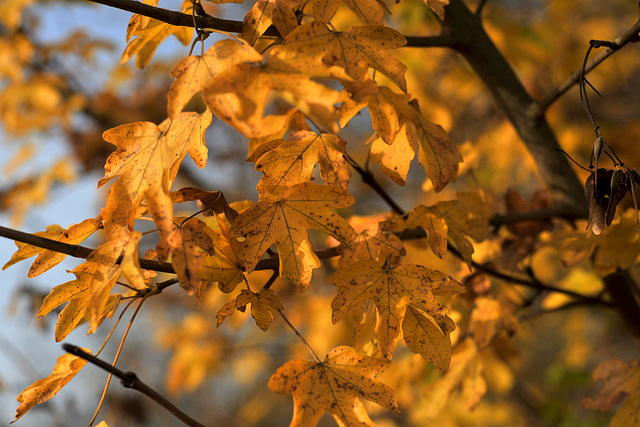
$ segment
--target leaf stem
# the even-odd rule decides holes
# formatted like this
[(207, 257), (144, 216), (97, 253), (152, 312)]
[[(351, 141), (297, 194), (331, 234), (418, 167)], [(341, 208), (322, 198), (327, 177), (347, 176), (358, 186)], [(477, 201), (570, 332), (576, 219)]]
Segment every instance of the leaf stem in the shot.
[(314, 358), (318, 363), (322, 363), (320, 359), (310, 345), (302, 335), (293, 325), (282, 311), (283, 310), (277, 310), (285, 322), (293, 331), (296, 335), (304, 344), (308, 349), (310, 351)]

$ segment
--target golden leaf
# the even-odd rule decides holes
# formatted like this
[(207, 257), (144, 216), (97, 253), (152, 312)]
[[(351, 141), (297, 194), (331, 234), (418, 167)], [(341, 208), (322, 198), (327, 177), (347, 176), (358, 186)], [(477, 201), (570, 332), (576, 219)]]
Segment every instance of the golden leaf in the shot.
[[(101, 220), (93, 219), (87, 219), (78, 224), (71, 226), (60, 235), (56, 240), (60, 242), (76, 245), (84, 241), (102, 226)], [(35, 277), (47, 271), (62, 262), (67, 255), (56, 251), (46, 249), (41, 252), (32, 265), (28, 273), (29, 278)]]
[(256, 42), (269, 26), (274, 25), (278, 30), (281, 36), (285, 36), (298, 26), (298, 23), (295, 11), (300, 5), (300, 0), (258, 0), (244, 18), (243, 25), (242, 37), (252, 45)]
[(354, 200), (352, 196), (338, 188), (307, 183), (297, 185), (284, 194), (281, 200), (261, 201), (240, 215), (232, 226), (231, 236), (244, 238), (238, 257), (245, 266), (247, 272), (252, 272), (261, 257), (273, 243), (277, 246), (280, 263), (280, 276), (295, 283), (301, 292), (308, 288), (311, 277), (312, 270), (320, 265), (319, 259), (313, 252), (307, 237), (307, 229), (311, 228), (319, 230), (334, 237), (341, 242), (348, 245), (353, 237), (353, 230), (348, 222), (329, 210), (350, 206)]
[(405, 315), (402, 325), (404, 339), (408, 347), (412, 352), (420, 354), (424, 358), (438, 368), (440, 371), (445, 372), (449, 367), (451, 359), (451, 342), (449, 338), (449, 333), (455, 329), (455, 324), (451, 319), (445, 316), (441, 318), (444, 328), (441, 328), (431, 316), (416, 307), (408, 306)]
[[(329, 282), (340, 289), (331, 304), (333, 310), (332, 321), (335, 325), (349, 311), (365, 300), (371, 299), (376, 305), (379, 317), (376, 329), (383, 357), (391, 358), (396, 345), (402, 335), (401, 324), (408, 306), (412, 305), (433, 317), (438, 324), (451, 325), (445, 315), (448, 309), (437, 300), (435, 296), (447, 296), (464, 292), (464, 288), (452, 278), (438, 271), (428, 269), (419, 265), (401, 265), (394, 267), (385, 267), (374, 261), (359, 261), (349, 267), (339, 270), (328, 278)], [(440, 329), (448, 329), (448, 325)]]
[(246, 307), (246, 305), (251, 304), (251, 310), (252, 316), (255, 320), (257, 325), (264, 331), (268, 329), (273, 320), (272, 310), (278, 311), (285, 310), (275, 293), (270, 289), (263, 289), (258, 294), (254, 293), (249, 290), (243, 289), (240, 294), (236, 299), (235, 308), (243, 312)]
[[(41, 253), (45, 251), (45, 248), (40, 247), (16, 241), (15, 243), (18, 249), (11, 257), (9, 261), (1, 268), (4, 270), (13, 265), (19, 262)], [(64, 228), (58, 225), (49, 225), (46, 231), (33, 233), (36, 236), (42, 237), (55, 240), (64, 233)]]
[(449, 0), (424, 0), (425, 4), (433, 10), (438, 16), (441, 20), (444, 19), (445, 15), (445, 10), (444, 8), (449, 5)]
[(398, 32), (388, 27), (374, 26), (353, 27), (345, 32), (332, 31), (323, 23), (315, 21), (308, 24), (301, 25), (288, 35), (283, 44), (272, 49), (271, 55), (287, 61), (292, 66), (303, 72), (323, 76), (329, 75), (330, 66), (338, 66), (344, 69), (347, 75), (358, 81), (364, 81), (368, 68), (373, 68), (386, 76), (405, 92), (407, 89), (404, 75), (407, 68), (401, 62), (388, 52), (388, 49), (398, 48), (406, 44), (406, 39)]
[(316, 163), (319, 163), (321, 178), (325, 184), (347, 190), (350, 176), (350, 168), (343, 156), (345, 152), (346, 142), (337, 136), (329, 134), (321, 134), (305, 131), (299, 131), (292, 134), (289, 140), (281, 140), (279, 145), (262, 156), (256, 163), (256, 169), (264, 174), (257, 187), (261, 200), (270, 200), (279, 198), (292, 187), (298, 184), (310, 181)]
[(364, 406), (359, 398), (370, 400), (399, 414), (393, 389), (376, 380), (376, 375), (388, 369), (391, 362), (385, 359), (376, 358), (356, 353), (352, 347), (342, 346), (329, 351), (323, 362), (311, 362), (299, 359), (288, 362), (277, 370), (269, 380), (268, 387), (273, 391), (279, 393), (292, 393), (294, 400), (294, 412), (291, 426), (315, 426), (325, 412), (331, 413), (339, 424), (373, 426)]
[(362, 24), (367, 25), (375, 25), (380, 26), (384, 25), (383, 21), (384, 11), (380, 3), (375, 0), (313, 0), (313, 16), (316, 21), (325, 23), (329, 23), (335, 14), (340, 4), (345, 3), (356, 15)]
[(236, 64), (246, 62), (254, 62), (262, 60), (262, 55), (249, 46), (231, 39), (225, 39), (217, 42), (212, 46), (201, 56), (189, 56), (176, 65), (170, 74), (176, 78), (167, 94), (168, 104), (168, 113), (170, 118), (174, 119), (196, 93), (204, 89), (215, 75)]
[[(381, 255), (385, 257), (389, 255), (394, 256), (401, 256), (405, 255), (405, 251), (403, 247), (402, 242), (393, 232), (393, 223), (386, 221), (374, 222), (371, 226), (371, 219), (364, 217), (351, 217), (349, 220), (356, 230), (356, 235), (352, 243), (349, 248), (342, 248), (339, 263), (339, 268), (343, 268), (353, 264), (356, 260), (379, 260)], [(366, 221), (366, 227), (361, 224)]]
[(339, 92), (313, 81), (310, 76), (294, 68), (286, 62), (278, 59), (271, 55), (267, 64), (237, 64), (216, 75), (204, 91), (205, 100), (210, 109), (219, 117), (244, 135), (250, 138), (262, 136), (265, 132), (262, 128), (268, 129), (267, 134), (274, 130), (269, 118), (264, 117), (265, 107), (270, 94), (274, 92), (318, 124), (332, 132), (337, 133), (338, 129), (335, 104), (340, 100)]
[[(128, 44), (123, 53), (121, 60), (122, 64), (126, 63), (134, 56), (136, 56), (135, 64), (138, 69), (144, 68), (150, 61), (159, 45), (169, 36), (173, 34), (185, 45), (189, 44), (191, 40), (193, 32), (192, 28), (168, 24), (158, 20), (138, 15), (134, 15), (129, 24), (127, 32), (127, 40)], [(189, 0), (185, 0), (182, 10), (186, 11), (191, 9), (192, 2)], [(158, 1), (152, 0), (156, 6)], [(134, 36), (134, 40), (129, 40)]]
[[(87, 361), (71, 354), (64, 354), (58, 358), (52, 372), (48, 377), (38, 380), (21, 392), (17, 399), (20, 404), (16, 411), (15, 419), (11, 423), (16, 421), (37, 404), (46, 402), (53, 397), (83, 368)], [(82, 348), (82, 349), (90, 354), (90, 350)]]

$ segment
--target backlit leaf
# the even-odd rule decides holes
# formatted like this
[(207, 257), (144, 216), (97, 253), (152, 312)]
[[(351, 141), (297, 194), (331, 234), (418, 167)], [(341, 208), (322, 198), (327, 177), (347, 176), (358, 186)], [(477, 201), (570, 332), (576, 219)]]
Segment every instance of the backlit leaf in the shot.
[(402, 325), (404, 339), (409, 349), (415, 353), (419, 354), (443, 372), (447, 370), (449, 366), (451, 358), (451, 342), (449, 338), (449, 333), (455, 329), (455, 323), (449, 318), (445, 316), (447, 329), (441, 329), (432, 317), (413, 306), (408, 306), (406, 312)]
[[(20, 418), (36, 404), (43, 403), (55, 396), (85, 365), (88, 361), (70, 354), (64, 354), (58, 358), (56, 364), (51, 373), (48, 377), (38, 380), (21, 392), (17, 399), (20, 404), (16, 411), (14, 422)], [(84, 351), (90, 353), (90, 350), (82, 348)]]
[(298, 26), (298, 23), (295, 11), (300, 5), (300, 0), (258, 0), (244, 18), (243, 25), (242, 37), (252, 45), (257, 41), (270, 25), (274, 25), (282, 36), (286, 36)]
[(355, 425), (364, 426), (374, 426), (359, 398), (370, 400), (399, 414), (393, 390), (375, 379), (376, 375), (386, 370), (391, 362), (385, 359), (376, 358), (356, 353), (353, 348), (344, 346), (334, 348), (321, 363), (299, 359), (288, 362), (277, 370), (270, 379), (268, 385), (271, 390), (278, 393), (292, 393), (294, 400), (294, 413), (290, 426), (315, 426), (325, 412), (331, 413), (340, 425), (349, 426)]
[(376, 261), (359, 261), (349, 267), (339, 270), (329, 277), (329, 282), (338, 287), (338, 293), (332, 302), (332, 322), (336, 323), (349, 311), (365, 300), (372, 299), (378, 310), (379, 319), (376, 328), (383, 357), (391, 358), (397, 342), (402, 336), (401, 326), (408, 306), (412, 305), (433, 317), (442, 329), (449, 329), (450, 324), (445, 315), (448, 309), (435, 298), (439, 295), (446, 296), (464, 292), (462, 285), (443, 273), (417, 265), (401, 265), (393, 267), (383, 267)]
[(239, 256), (246, 268), (247, 272), (251, 272), (261, 257), (271, 245), (276, 244), (280, 261), (280, 276), (295, 283), (301, 291), (306, 290), (310, 282), (312, 270), (320, 265), (319, 259), (313, 252), (307, 237), (307, 229), (316, 229), (334, 237), (339, 241), (348, 245), (353, 237), (353, 230), (346, 220), (345, 220), (330, 210), (352, 205), (354, 198), (338, 188), (305, 183), (296, 185), (278, 200), (261, 201), (240, 215), (231, 229), (231, 236), (244, 238)]

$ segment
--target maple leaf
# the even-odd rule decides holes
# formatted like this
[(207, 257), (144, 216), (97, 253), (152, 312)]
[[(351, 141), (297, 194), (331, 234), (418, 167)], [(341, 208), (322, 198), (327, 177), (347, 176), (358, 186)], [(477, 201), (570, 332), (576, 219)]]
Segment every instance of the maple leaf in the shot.
[(406, 227), (420, 227), (424, 229), (427, 234), (427, 241), (434, 254), (441, 258), (445, 258), (447, 251), (447, 236), (450, 237), (462, 255), (469, 268), (471, 268), (472, 260), (472, 255), (474, 251), (473, 244), (464, 236), (470, 234), (469, 219), (469, 215), (464, 211), (458, 208), (458, 200), (439, 202), (434, 205), (429, 207), (422, 205), (418, 206), (411, 211), (407, 220)]
[(343, 156), (345, 152), (346, 142), (337, 136), (329, 134), (321, 134), (305, 131), (299, 131), (292, 134), (289, 140), (279, 140), (279, 145), (262, 156), (256, 163), (256, 169), (264, 174), (257, 187), (262, 201), (280, 197), (290, 188), (301, 183), (310, 181), (316, 162), (320, 167), (320, 176), (325, 184), (347, 190), (350, 176), (350, 168)]
[[(129, 24), (127, 32), (127, 40), (128, 44), (123, 53), (121, 60), (122, 64), (126, 63), (134, 56), (136, 56), (135, 64), (138, 69), (144, 68), (150, 61), (159, 45), (168, 37), (173, 34), (185, 45), (189, 44), (191, 40), (193, 32), (192, 28), (168, 24), (158, 20), (138, 15), (134, 15)], [(189, 0), (185, 0), (182, 10), (186, 12), (191, 9), (192, 2)], [(158, 1), (152, 0), (156, 6)], [(133, 36), (137, 38), (130, 41)]]
[(380, 26), (384, 25), (383, 20), (385, 10), (379, 2), (375, 0), (312, 0), (314, 20), (324, 23), (329, 23), (335, 14), (340, 4), (345, 3), (353, 12), (364, 25), (375, 25)]
[(611, 359), (601, 363), (593, 372), (594, 380), (603, 382), (603, 386), (595, 397), (588, 397), (583, 399), (582, 406), (587, 409), (606, 411), (612, 409), (624, 399), (610, 423), (610, 427), (617, 427), (636, 426), (640, 424), (640, 414), (638, 410), (640, 403), (640, 361), (636, 360), (627, 363), (617, 359)]
[(234, 223), (231, 232), (231, 236), (244, 238), (239, 256), (247, 272), (251, 272), (261, 257), (271, 245), (276, 244), (280, 261), (280, 276), (295, 283), (302, 292), (308, 288), (312, 270), (319, 267), (320, 261), (314, 253), (308, 240), (307, 229), (311, 228), (320, 230), (348, 246), (353, 236), (353, 230), (348, 222), (329, 210), (350, 206), (354, 201), (352, 196), (338, 188), (307, 183), (302, 183), (293, 187), (278, 200), (261, 201), (240, 215)]
[(172, 265), (178, 277), (179, 281), (181, 287), (191, 294), (196, 293), (199, 301), (201, 297), (200, 290), (200, 286), (203, 279), (202, 272), (204, 264), (202, 256), (202, 252), (213, 254), (215, 250), (212, 239), (210, 228), (202, 221), (196, 218), (187, 219), (183, 218), (175, 218), (175, 222), (181, 224), (168, 235), (166, 243), (172, 256)]
[(126, 237), (127, 232), (117, 231), (131, 222), (130, 218), (132, 210), (137, 208), (144, 195), (151, 215), (162, 232), (167, 233), (173, 231), (173, 218), (171, 201), (168, 195), (170, 186), (177, 172), (177, 168), (188, 151), (199, 167), (205, 167), (207, 159), (207, 150), (204, 144), (204, 133), (213, 118), (208, 110), (201, 114), (191, 112), (178, 115), (175, 120), (166, 120), (159, 126), (149, 122), (138, 122), (122, 125), (104, 132), (103, 139), (117, 146), (118, 150), (110, 155), (105, 166), (105, 177), (99, 181), (98, 188), (117, 175), (119, 179), (107, 195), (107, 203), (99, 217), (105, 221), (105, 230), (109, 239)]
[(313, 81), (308, 74), (303, 73), (271, 55), (266, 64), (237, 64), (216, 75), (204, 91), (205, 100), (210, 109), (220, 118), (248, 137), (259, 137), (264, 132), (271, 133), (273, 126), (268, 118), (264, 118), (265, 107), (271, 92), (277, 93), (282, 99), (295, 106), (304, 114), (321, 126), (337, 134), (338, 129), (335, 104), (341, 99), (339, 93), (333, 89)]
[(440, 318), (443, 320), (443, 327), (437, 324), (434, 318), (415, 307), (408, 305), (402, 325), (403, 332), (403, 336), (408, 348), (413, 352), (419, 354), (435, 366), (442, 372), (445, 372), (449, 367), (451, 359), (451, 343), (449, 335), (455, 328), (454, 322), (449, 318), (445, 316)]
[(356, 231), (356, 235), (349, 248), (341, 247), (341, 255), (339, 263), (339, 268), (343, 268), (352, 264), (358, 260), (376, 260), (381, 259), (379, 255), (405, 256), (405, 252), (401, 240), (393, 232), (395, 224), (390, 221), (380, 221), (371, 226), (372, 218), (375, 222), (375, 218), (365, 217), (351, 217), (349, 221)]
[(264, 331), (268, 329), (273, 320), (273, 311), (280, 311), (284, 309), (278, 298), (271, 289), (262, 289), (258, 294), (246, 289), (243, 289), (236, 299), (231, 301), (223, 306), (216, 315), (218, 326), (229, 316), (236, 310), (244, 312), (248, 304), (251, 304), (251, 312), (252, 316), (255, 320), (258, 327)]
[[(17, 408), (15, 418), (12, 423), (16, 421), (37, 404), (46, 402), (57, 394), (85, 365), (87, 361), (79, 357), (69, 354), (64, 354), (58, 358), (54, 367), (50, 375), (35, 382), (21, 392), (17, 399), (20, 404)], [(85, 352), (91, 353), (91, 351), (83, 348)]]
[(444, 8), (449, 5), (449, 0), (424, 0), (425, 4), (429, 7), (438, 15), (439, 19), (443, 20), (445, 16), (445, 12)]
[(413, 142), (409, 134), (409, 130), (404, 122), (398, 133), (394, 135), (395, 139), (391, 145), (387, 144), (383, 138), (377, 138), (372, 144), (370, 150), (370, 160), (375, 163), (379, 163), (383, 173), (394, 181), (397, 185), (405, 185), (411, 162), (415, 156), (415, 151)]
[(200, 56), (190, 56), (184, 59), (175, 66), (171, 73), (176, 79), (171, 86), (167, 96), (168, 103), (167, 105), (169, 117), (173, 119), (185, 106), (194, 94), (204, 89), (215, 75), (236, 64), (246, 62), (255, 62), (262, 59), (262, 55), (249, 46), (231, 39), (225, 39), (217, 42)]
[(330, 351), (323, 362), (312, 362), (301, 359), (290, 361), (276, 370), (269, 381), (268, 386), (272, 391), (279, 393), (292, 393), (294, 400), (294, 412), (290, 426), (315, 426), (325, 412), (331, 413), (339, 424), (345, 426), (374, 426), (359, 398), (370, 400), (399, 414), (393, 389), (375, 379), (376, 375), (388, 369), (391, 362), (386, 359), (376, 358), (357, 353), (352, 347), (340, 346)]
[[(33, 256), (38, 255), (45, 251), (47, 249), (17, 241), (15, 243), (18, 249), (11, 257), (9, 261), (1, 268), (4, 270), (17, 263)], [(52, 225), (48, 226), (46, 231), (33, 233), (36, 236), (42, 237), (54, 240), (56, 240), (64, 233), (64, 229), (59, 225)]]
[(283, 44), (272, 49), (271, 55), (284, 60), (301, 71), (313, 75), (327, 76), (330, 66), (338, 66), (343, 68), (348, 76), (357, 81), (362, 81), (367, 74), (368, 68), (373, 68), (383, 74), (396, 84), (399, 88), (406, 92), (407, 88), (404, 75), (407, 68), (401, 62), (388, 52), (388, 49), (398, 48), (406, 44), (406, 39), (398, 32), (388, 27), (380, 26), (355, 26), (344, 32), (332, 31), (325, 24), (315, 21), (310, 23), (301, 25), (287, 36)]
[(202, 279), (209, 282), (217, 282), (219, 288), (222, 292), (229, 293), (233, 291), (245, 278), (242, 264), (238, 259), (238, 255), (240, 248), (240, 243), (235, 239), (230, 239), (226, 228), (221, 227), (221, 234), (215, 233), (214, 232), (212, 242), (214, 249), (214, 254), (202, 253), (203, 266), (201, 271)]
[[(80, 223), (67, 228), (56, 240), (60, 242), (77, 245), (85, 240), (102, 226), (101, 221), (94, 219), (86, 219)], [(42, 250), (32, 265), (28, 273), (29, 278), (35, 277), (47, 271), (62, 262), (67, 255), (53, 250)]]
[(372, 299), (378, 310), (379, 317), (376, 329), (383, 357), (391, 358), (396, 345), (402, 335), (401, 326), (408, 306), (412, 305), (434, 318), (443, 331), (449, 329), (450, 324), (445, 315), (448, 309), (437, 300), (435, 296), (447, 296), (464, 292), (462, 285), (443, 273), (418, 265), (381, 266), (378, 261), (359, 261), (349, 267), (339, 270), (328, 278), (329, 282), (340, 289), (332, 302), (332, 323), (336, 323), (349, 311), (365, 300)]
[(285, 36), (298, 26), (298, 23), (295, 11), (300, 5), (300, 0), (258, 0), (244, 18), (243, 25), (242, 37), (252, 45), (256, 42), (269, 26), (273, 24), (278, 30), (281, 36)]

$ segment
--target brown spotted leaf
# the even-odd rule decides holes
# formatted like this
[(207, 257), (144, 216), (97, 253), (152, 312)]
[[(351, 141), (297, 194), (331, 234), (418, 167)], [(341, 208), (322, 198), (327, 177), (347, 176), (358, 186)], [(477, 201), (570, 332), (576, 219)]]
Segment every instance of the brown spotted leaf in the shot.
[(376, 375), (388, 369), (391, 362), (386, 359), (376, 358), (356, 353), (352, 347), (340, 346), (330, 351), (323, 362), (312, 362), (300, 359), (289, 361), (275, 372), (270, 379), (268, 385), (271, 390), (278, 393), (292, 393), (294, 401), (294, 414), (290, 425), (298, 427), (315, 426), (325, 412), (329, 412), (339, 424), (347, 426), (374, 426), (359, 398), (366, 399), (399, 413), (393, 389), (375, 379)]
[(189, 56), (176, 65), (170, 74), (177, 79), (173, 83), (167, 95), (169, 117), (173, 119), (178, 115), (193, 96), (207, 86), (215, 75), (235, 64), (246, 62), (253, 62), (262, 60), (262, 55), (249, 46), (231, 39), (225, 39), (217, 42), (200, 56)]
[(281, 197), (284, 193), (297, 184), (310, 181), (316, 163), (319, 163), (320, 175), (325, 184), (347, 190), (350, 176), (350, 168), (343, 156), (345, 152), (346, 142), (337, 136), (329, 134), (321, 134), (305, 131), (299, 131), (292, 134), (289, 140), (281, 140), (279, 145), (262, 156), (256, 163), (256, 170), (262, 172), (263, 176), (257, 187), (262, 201)]
[(320, 267), (320, 261), (313, 252), (306, 231), (311, 228), (319, 230), (335, 238), (348, 246), (353, 237), (353, 230), (346, 220), (330, 210), (350, 206), (354, 200), (352, 196), (338, 188), (307, 183), (301, 183), (292, 188), (278, 200), (261, 201), (241, 214), (234, 223), (231, 232), (231, 236), (244, 239), (238, 256), (248, 272), (252, 271), (264, 253), (275, 243), (280, 261), (280, 276), (295, 283), (301, 291), (306, 290), (311, 279), (312, 269)]
[(273, 320), (273, 310), (278, 311), (285, 310), (275, 293), (270, 289), (263, 289), (258, 293), (254, 293), (249, 290), (243, 289), (240, 294), (236, 299), (236, 309), (243, 311), (247, 304), (251, 304), (251, 311), (252, 315), (255, 320), (258, 327), (264, 331), (268, 329)]
[(382, 7), (380, 3), (375, 0), (313, 0), (313, 16), (316, 21), (325, 23), (329, 23), (342, 3), (346, 4), (358, 18), (363, 25), (375, 25), (379, 26), (384, 25), (383, 20), (385, 10)]
[[(33, 256), (38, 255), (45, 251), (45, 249), (40, 247), (16, 241), (15, 243), (18, 249), (11, 257), (9, 261), (1, 268), (4, 270), (17, 263)], [(53, 240), (57, 240), (65, 231), (60, 225), (49, 225), (46, 231), (33, 233), (35, 235)]]
[(298, 26), (298, 23), (295, 11), (300, 5), (300, 0), (258, 0), (244, 18), (243, 25), (242, 37), (252, 45), (256, 42), (269, 26), (274, 25), (278, 30), (281, 36), (286, 36)]
[(464, 292), (462, 285), (443, 273), (418, 265), (401, 265), (393, 267), (383, 267), (376, 261), (360, 261), (348, 267), (341, 269), (329, 277), (330, 283), (339, 288), (338, 293), (332, 302), (332, 322), (336, 323), (349, 311), (365, 300), (371, 299), (376, 305), (379, 317), (376, 329), (383, 357), (391, 358), (396, 345), (402, 335), (401, 326), (408, 306), (412, 305), (438, 320), (438, 323), (444, 323), (443, 317), (448, 309), (435, 298), (439, 295), (451, 295)]
[(413, 352), (419, 354), (443, 372), (447, 370), (450, 364), (451, 358), (451, 343), (449, 335), (456, 328), (453, 320), (446, 316), (440, 316), (442, 327), (438, 324), (434, 318), (417, 308), (410, 305), (407, 308), (406, 314), (402, 325), (403, 331), (403, 336), (408, 348)]

